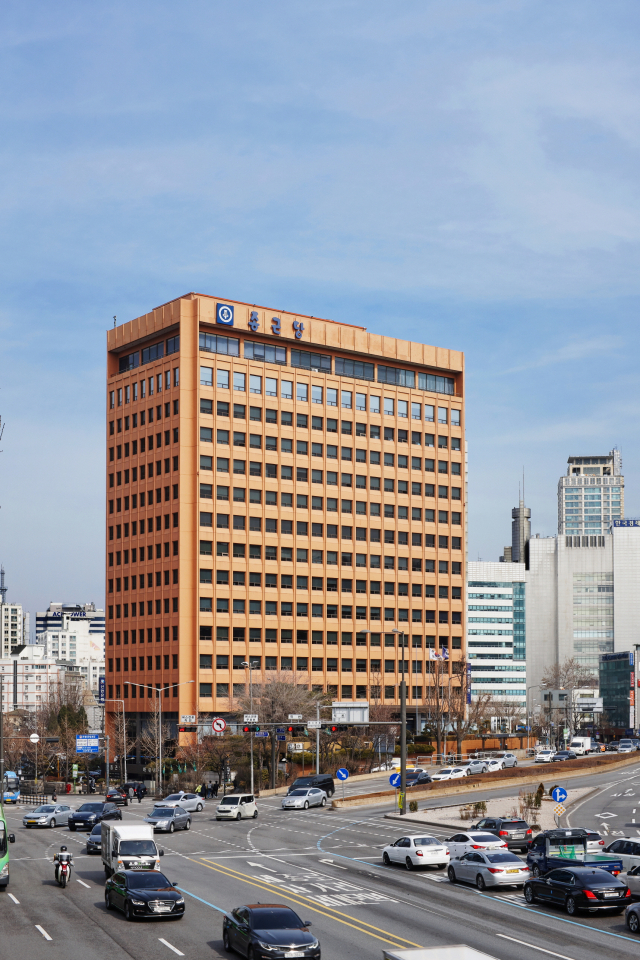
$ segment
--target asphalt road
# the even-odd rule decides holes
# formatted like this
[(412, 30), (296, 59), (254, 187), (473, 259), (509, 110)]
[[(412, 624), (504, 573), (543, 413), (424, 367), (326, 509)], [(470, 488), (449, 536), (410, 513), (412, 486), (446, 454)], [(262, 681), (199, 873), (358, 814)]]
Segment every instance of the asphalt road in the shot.
[[(277, 797), (259, 801), (259, 819), (237, 823), (215, 822), (213, 800), (201, 814), (193, 814), (192, 831), (157, 837), (164, 848), (163, 871), (184, 890), (188, 908), (184, 920), (128, 923), (120, 913), (104, 911), (104, 871), (99, 857), (85, 855), (85, 835), (62, 829), (25, 830), (21, 825), (23, 809), (4, 808), (17, 840), (11, 848), (11, 883), (0, 896), (3, 923), (0, 954), (31, 960), (124, 960), (167, 960), (180, 955), (198, 960), (225, 956), (221, 940), (222, 914), (241, 903), (278, 902), (293, 906), (320, 940), (325, 960), (381, 959), (383, 949), (466, 943), (500, 960), (538, 960), (546, 955), (568, 960), (601, 960), (603, 954), (637, 958), (640, 939), (628, 933), (622, 916), (584, 916), (574, 921), (557, 908), (525, 905), (521, 891), (511, 888), (485, 893), (460, 885), (452, 886), (440, 871), (409, 872), (398, 866), (386, 868), (381, 863), (382, 846), (402, 835), (403, 827), (382, 817), (389, 806), (347, 811), (324, 809), (284, 812)], [(640, 783), (640, 762), (637, 771), (627, 770), (617, 778), (590, 778), (601, 792), (576, 812), (575, 819), (588, 826), (599, 822), (596, 815), (618, 803), (616, 817), (627, 817), (633, 808), (628, 790)], [(75, 854), (75, 868), (70, 886), (64, 891), (54, 882), (52, 856), (63, 841)], [(125, 822), (141, 818), (152, 806), (149, 801), (122, 809)], [(449, 831), (429, 828), (443, 838)]]

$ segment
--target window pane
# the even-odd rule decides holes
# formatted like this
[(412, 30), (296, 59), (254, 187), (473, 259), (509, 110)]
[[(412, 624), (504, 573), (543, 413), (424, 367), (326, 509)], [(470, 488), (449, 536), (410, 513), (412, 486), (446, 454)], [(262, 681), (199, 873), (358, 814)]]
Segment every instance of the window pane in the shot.
[(262, 377), (257, 375), (250, 375), (250, 392), (252, 393), (261, 394), (262, 390)]
[(293, 399), (293, 382), (291, 381), (281, 380), (281, 397), (288, 399)]
[(213, 376), (213, 369), (206, 367), (200, 367), (200, 381), (201, 385), (209, 386), (213, 386), (212, 374)]

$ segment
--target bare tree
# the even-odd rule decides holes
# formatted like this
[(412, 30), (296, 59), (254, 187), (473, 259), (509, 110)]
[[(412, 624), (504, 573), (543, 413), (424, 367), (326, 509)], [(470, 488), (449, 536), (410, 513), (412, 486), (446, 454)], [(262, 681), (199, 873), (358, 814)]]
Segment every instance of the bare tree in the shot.
[(170, 726), (166, 723), (160, 723), (161, 717), (161, 705), (159, 697), (154, 696), (149, 705), (148, 715), (138, 738), (138, 743), (141, 755), (147, 768), (155, 772), (156, 789), (160, 788), (161, 774), (159, 760), (161, 752), (165, 758), (173, 743), (171, 736)]
[(482, 694), (475, 698), (471, 698), (470, 693), (471, 678), (466, 658), (452, 662), (452, 677), (449, 718), (452, 735), (456, 741), (456, 751), (457, 755), (462, 755), (462, 741), (476, 734), (486, 714), (486, 709), (491, 700), (491, 694)]
[(575, 658), (569, 658), (562, 662), (554, 664), (546, 670), (541, 681), (541, 686), (545, 686), (550, 689), (589, 689), (593, 690), (599, 686), (599, 679), (589, 669), (585, 667)]
[(442, 754), (446, 748), (447, 733), (450, 720), (452, 694), (448, 660), (435, 659), (428, 661), (427, 683), (424, 697), (427, 730), (436, 741), (436, 751), (438, 755)]

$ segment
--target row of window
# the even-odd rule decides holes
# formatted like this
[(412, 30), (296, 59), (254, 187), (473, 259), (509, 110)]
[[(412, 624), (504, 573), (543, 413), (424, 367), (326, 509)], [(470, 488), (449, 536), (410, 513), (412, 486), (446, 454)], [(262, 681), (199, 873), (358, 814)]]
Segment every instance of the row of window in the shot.
[[(174, 641), (178, 641), (178, 625), (162, 627), (146, 628), (146, 635), (147, 643), (153, 643), (155, 635), (155, 642), (161, 642), (163, 637), (165, 642), (169, 642), (170, 638)], [(115, 630), (115, 645), (117, 646), (129, 644), (129, 637), (131, 637), (131, 645), (136, 645), (139, 637), (139, 644), (145, 644), (145, 628), (120, 631)], [(114, 631), (108, 631), (108, 646), (114, 646)]]
[[(167, 558), (171, 555), (178, 556), (178, 541), (174, 540), (171, 545), (169, 541), (164, 542), (164, 546), (160, 543), (147, 545), (146, 552), (144, 547), (121, 550), (115, 551), (115, 562), (116, 566), (120, 566), (123, 562), (122, 558), (124, 553), (124, 563), (128, 564), (131, 556), (131, 563), (137, 563), (139, 554), (139, 563), (145, 562), (145, 555), (147, 561), (151, 561), (155, 559)], [(114, 565), (114, 552), (109, 552), (108, 557), (108, 564), (110, 568)]]
[[(138, 661), (140, 670), (145, 670), (145, 656), (138, 656), (119, 658), (108, 658), (108, 672), (113, 673), (115, 668), (115, 672), (128, 671), (136, 672)], [(178, 654), (164, 654), (160, 655), (155, 655), (155, 671), (174, 669), (178, 669)], [(154, 656), (146, 656), (146, 668), (149, 672), (154, 669)]]
[[(143, 410), (132, 414), (123, 418), (118, 418), (109, 422), (109, 436), (123, 432), (123, 422), (125, 431), (138, 428), (138, 417), (141, 427), (146, 425), (148, 416), (148, 424), (154, 423), (154, 410), (156, 420), (161, 421), (163, 410), (162, 404), (155, 407), (149, 407), (147, 411)], [(171, 403), (167, 401), (164, 405), (164, 417), (168, 419), (171, 415)], [(179, 414), (179, 399), (173, 400), (173, 415)]]
[[(146, 616), (159, 616), (165, 614), (174, 613), (178, 613), (178, 597), (170, 598), (166, 597), (146, 601), (146, 607), (144, 601), (120, 604), (115, 604), (115, 619), (125, 618), (124, 619)], [(108, 605), (108, 620), (114, 619), (114, 605)]]
[[(139, 467), (128, 468), (123, 471), (119, 471), (109, 474), (109, 487), (120, 486), (123, 482), (123, 475), (125, 485), (139, 480), (151, 479), (154, 475), (154, 462), (151, 461), (146, 464), (143, 464)], [(164, 465), (164, 474), (178, 470), (179, 458), (175, 456), (172, 458), (166, 458), (155, 462), (155, 475), (160, 476), (163, 471), (163, 463)]]
[[(128, 511), (130, 508), (135, 510), (138, 506), (138, 494), (133, 494), (131, 497), (127, 496), (113, 500), (109, 500), (109, 514), (114, 513), (114, 505), (116, 513), (121, 512), (124, 498), (124, 512)], [(142, 509), (145, 505), (152, 506), (154, 502), (154, 494), (153, 490), (141, 492), (139, 496), (139, 504)], [(178, 484), (173, 484), (173, 496), (171, 498), (171, 486), (164, 486), (164, 502), (178, 498)], [(162, 488), (157, 488), (155, 492), (155, 503), (160, 503), (163, 499), (163, 492)]]
[[(243, 531), (247, 529), (251, 532), (261, 532), (264, 524), (264, 532), (285, 535), (293, 535), (293, 521), (283, 519), (255, 517), (248, 517), (249, 524), (247, 528), (245, 516), (216, 513), (216, 528), (221, 529), (230, 529), (230, 520), (234, 530)], [(305, 521), (295, 521), (295, 532), (297, 536), (310, 536), (331, 539), (354, 540), (354, 527), (334, 524), (310, 523)], [(374, 543), (409, 545), (409, 533), (405, 531), (371, 529), (364, 527), (355, 527), (355, 537), (356, 541), (368, 541)], [(411, 533), (411, 545), (418, 547), (423, 547), (435, 549), (437, 537), (433, 534)], [(449, 549), (449, 540), (453, 550), (461, 550), (461, 538), (439, 535), (437, 546), (441, 549)], [(201, 526), (212, 525), (201, 520)]]
[[(333, 619), (354, 619), (354, 609), (351, 605), (323, 604), (309, 604), (305, 602), (297, 602), (295, 613), (297, 617), (307, 617)], [(261, 600), (246, 600), (238, 598), (230, 600), (222, 597), (217, 597), (215, 611), (219, 614), (237, 614), (262, 615), (263, 604)], [(423, 610), (417, 609), (399, 608), (384, 608), (384, 621), (423, 623)], [(294, 614), (292, 601), (264, 601), (264, 616), (292, 617)], [(355, 606), (355, 619), (377, 621), (382, 619), (380, 607)], [(461, 611), (439, 610), (437, 623), (461, 625)], [(200, 612), (213, 612), (213, 597), (200, 597)], [(436, 610), (425, 610), (424, 615), (424, 623), (436, 623)]]
[[(363, 628), (355, 633), (355, 646), (366, 646), (368, 638), (370, 647), (396, 647), (402, 647), (402, 636), (391, 632), (387, 633), (367, 632)], [(310, 632), (312, 645), (338, 645), (338, 631), (330, 631), (298, 629), (295, 632), (296, 643), (308, 644)], [(262, 629), (258, 627), (231, 627), (232, 642), (245, 642), (248, 633), (249, 642), (262, 642)], [(264, 631), (264, 642), (294, 643), (294, 631), (286, 627), (279, 630), (267, 627)], [(450, 638), (452, 649), (461, 649), (461, 637), (438, 636), (437, 642), (440, 647), (448, 647)], [(423, 636), (414, 634), (404, 636), (404, 647), (422, 648)], [(230, 628), (226, 626), (216, 626), (216, 643), (227, 643), (230, 639)], [(201, 624), (199, 634), (200, 642), (213, 641), (213, 627)], [(350, 646), (354, 636), (353, 632), (340, 632), (340, 646)], [(424, 646), (432, 648), (436, 646), (436, 635), (425, 635)]]
[[(175, 367), (172, 371), (168, 369), (161, 373), (125, 386), (109, 392), (109, 408), (113, 409), (118, 406), (143, 399), (150, 397), (155, 393), (160, 394), (163, 389), (170, 390), (173, 382), (173, 387), (179, 387), (179, 367)], [(140, 364), (132, 362), (138, 353), (119, 358), (120, 362), (128, 364), (124, 369), (119, 370), (120, 374), (136, 367)], [(150, 356), (146, 350), (140, 353), (148, 359), (143, 359), (143, 364), (159, 358)]]
[[(311, 578), (311, 589), (320, 591), (353, 593), (353, 580), (328, 577), (325, 582), (324, 577), (297, 575), (295, 586), (297, 590), (308, 590)], [(225, 585), (258, 587), (262, 586), (262, 573), (258, 571), (248, 573), (248, 581), (246, 571), (235, 570), (231, 571), (216, 569), (215, 574), (215, 584)], [(398, 583), (388, 580), (384, 585), (384, 595), (395, 595), (397, 590), (398, 596), (409, 596), (409, 585), (413, 597), (436, 597), (435, 585), (418, 583)], [(264, 584), (265, 588), (277, 588), (279, 583), (281, 589), (293, 589), (293, 574), (264, 573)], [(382, 581), (355, 580), (355, 593), (381, 594)], [(213, 583), (213, 570), (200, 568), (200, 583)], [(437, 596), (441, 599), (449, 599), (449, 585), (439, 585)], [(454, 585), (451, 589), (451, 599), (461, 599), (461, 588)], [(168, 570), (165, 574), (165, 582), (169, 583), (166, 574)]]
[[(399, 694), (394, 685), (384, 685), (381, 692), (381, 685), (355, 685), (355, 700), (381, 699), (397, 702)], [(219, 682), (215, 684), (216, 697), (222, 699), (229, 698), (231, 689), (234, 699), (245, 695), (245, 684)], [(354, 687), (350, 684), (333, 685), (328, 684), (326, 688), (326, 694), (336, 699), (339, 693), (342, 700), (354, 700)], [(409, 699), (419, 701), (428, 695), (429, 687), (410, 685), (408, 689)], [(199, 686), (199, 693), (201, 698), (208, 698), (213, 697), (213, 683), (201, 682)], [(322, 686), (316, 687), (314, 684), (313, 689), (322, 692)], [(168, 690), (165, 690), (165, 696), (168, 696)], [(119, 692), (119, 684), (115, 689)], [(276, 669), (274, 666), (268, 669)], [(128, 684), (124, 684), (125, 690)]]
[(123, 535), (122, 530), (124, 525), (124, 537), (133, 536), (138, 535), (138, 523), (139, 525), (139, 534), (144, 536), (146, 527), (146, 533), (158, 532), (163, 529), (168, 530), (171, 526), (178, 527), (178, 512), (172, 514), (158, 515), (155, 518), (155, 529), (154, 526), (154, 518), (149, 518), (145, 523), (145, 519), (117, 525), (108, 527), (108, 537), (109, 541), (113, 540), (115, 531), (115, 539), (121, 539)]
[[(147, 451), (151, 452), (154, 448), (154, 435), (150, 434), (147, 438), (143, 437), (139, 439), (139, 451), (141, 455)], [(173, 431), (169, 430), (164, 430), (164, 445), (168, 446), (171, 442), (175, 443), (179, 442), (179, 428), (173, 428)], [(123, 445), (109, 448), (109, 461), (112, 462), (116, 459), (122, 459)], [(159, 450), (162, 446), (163, 433), (159, 431), (155, 436), (155, 448)], [(138, 441), (134, 439), (131, 443), (132, 456), (138, 455)], [(130, 443), (124, 443), (124, 456), (126, 459), (129, 455)]]
[[(161, 571), (149, 572), (146, 576), (146, 588), (160, 587), (164, 585), (178, 584), (178, 569), (167, 570)], [(140, 589), (145, 589), (145, 574), (143, 573), (138, 576), (136, 575), (115, 578), (115, 592), (126, 591), (130, 589), (133, 591), (137, 590), (138, 580)], [(108, 581), (108, 593), (114, 593), (114, 579), (110, 578)]]
[[(342, 566), (353, 566), (354, 555), (349, 552), (327, 551), (297, 547), (295, 551), (295, 560), (299, 563), (309, 563), (309, 554), (313, 564), (338, 565), (339, 559)], [(384, 556), (382, 564), (380, 555), (355, 553), (355, 567), (366, 567), (368, 556), (370, 569), (397, 569), (401, 571), (409, 571), (409, 559), (405, 557)], [(283, 562), (294, 562), (294, 551), (292, 547), (264, 545), (264, 559)], [(431, 559), (411, 558), (411, 571), (419, 572), (436, 573), (436, 561)], [(462, 563), (458, 561), (437, 560), (438, 573), (460, 575), (462, 571)], [(233, 558), (246, 558), (246, 543), (233, 543), (231, 545)], [(262, 544), (249, 544), (249, 559), (262, 560)], [(230, 542), (216, 542), (216, 553), (217, 557), (229, 557)], [(200, 540), (200, 555), (212, 555), (212, 541)]]

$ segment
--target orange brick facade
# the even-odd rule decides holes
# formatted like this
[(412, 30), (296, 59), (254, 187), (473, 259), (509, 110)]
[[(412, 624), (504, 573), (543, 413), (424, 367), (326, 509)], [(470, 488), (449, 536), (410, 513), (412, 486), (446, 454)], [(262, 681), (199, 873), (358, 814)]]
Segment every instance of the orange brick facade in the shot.
[(151, 706), (151, 689), (164, 688), (163, 707), (168, 719), (229, 713), (248, 679), (242, 661), (259, 662), (253, 681), (267, 678), (275, 670), (295, 673), (297, 681), (343, 698), (397, 703), (401, 655), (393, 629), (405, 630), (411, 704), (421, 701), (428, 678), (430, 651), (448, 649), (451, 660), (462, 656), (465, 632), (463, 594), (466, 535), (463, 354), (369, 333), (362, 328), (191, 293), (108, 332), (107, 347), (106, 633), (107, 698), (125, 700), (127, 716), (142, 719)]

